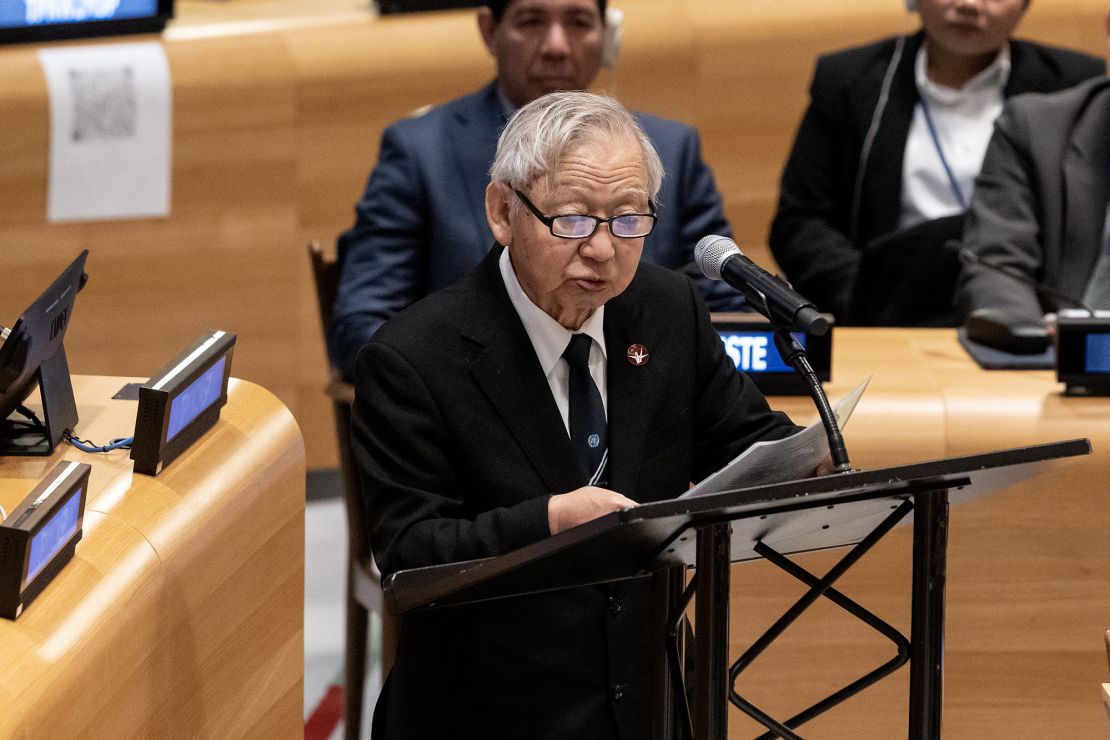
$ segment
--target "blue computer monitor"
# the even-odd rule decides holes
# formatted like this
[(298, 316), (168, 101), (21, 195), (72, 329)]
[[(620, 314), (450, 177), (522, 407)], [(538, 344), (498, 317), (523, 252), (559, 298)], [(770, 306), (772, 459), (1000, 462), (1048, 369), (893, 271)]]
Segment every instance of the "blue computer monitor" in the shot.
[[(63, 342), (66, 330), (72, 320), (75, 298), (87, 278), (84, 269), (88, 251), (84, 250), (18, 318), (0, 345), (0, 454), (49, 455), (62, 438), (65, 430), (74, 428), (77, 422), (77, 412)], [(17, 412), (37, 387), (39, 392), (43, 416), (37, 424)]]
[(130, 33), (148, 33), (161, 31), (174, 12), (174, 0), (3, 0), (0, 4), (0, 43), (33, 42)]

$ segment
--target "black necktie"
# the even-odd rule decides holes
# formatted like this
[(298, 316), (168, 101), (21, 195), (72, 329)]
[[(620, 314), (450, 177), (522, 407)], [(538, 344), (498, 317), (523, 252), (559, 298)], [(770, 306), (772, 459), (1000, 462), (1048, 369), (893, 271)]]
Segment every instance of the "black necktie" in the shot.
[(569, 369), (569, 426), (571, 442), (587, 476), (588, 485), (605, 486), (605, 471), (607, 460), (607, 424), (601, 395), (589, 371), (589, 355), (593, 340), (587, 334), (574, 334), (563, 354)]

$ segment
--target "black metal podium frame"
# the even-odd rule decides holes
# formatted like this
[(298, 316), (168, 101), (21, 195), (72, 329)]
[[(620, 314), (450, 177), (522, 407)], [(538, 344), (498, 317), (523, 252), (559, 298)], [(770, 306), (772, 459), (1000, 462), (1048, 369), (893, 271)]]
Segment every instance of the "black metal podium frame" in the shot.
[[(655, 695), (665, 703), (658, 736), (666, 740), (684, 733), (685, 691), (674, 679), (682, 672), (674, 642), (678, 637), (675, 618), (696, 591), (692, 731), (697, 740), (726, 739), (729, 699), (772, 730), (767, 736), (797, 737), (793, 728), (905, 664), (905, 643), (873, 624), (899, 646), (897, 657), (800, 715), (781, 722), (749, 712), (742, 704), (732, 685), (739, 671), (728, 666), (729, 564), (766, 557), (810, 586), (809, 603), (824, 595), (867, 621), (864, 610), (831, 587), (834, 581), (892, 526), (913, 516), (913, 559), (911, 633), (908, 643), (910, 674), (908, 738), (940, 738), (948, 508), (1042, 473), (1052, 460), (1091, 453), (1089, 440), (1079, 439), (867, 471), (861, 471), (647, 504), (617, 512), (502, 556), (397, 572), (383, 582), (386, 605), (395, 613), (607, 582), (655, 572), (659, 624), (666, 624), (671, 643), (660, 645), (660, 656), (669, 656), (669, 670), (662, 670)], [(786, 560), (785, 555), (855, 545), (854, 549), (823, 578), (814, 577)], [(691, 590), (683, 594), (683, 570), (696, 567)], [(788, 622), (808, 605), (799, 603), (784, 618)]]

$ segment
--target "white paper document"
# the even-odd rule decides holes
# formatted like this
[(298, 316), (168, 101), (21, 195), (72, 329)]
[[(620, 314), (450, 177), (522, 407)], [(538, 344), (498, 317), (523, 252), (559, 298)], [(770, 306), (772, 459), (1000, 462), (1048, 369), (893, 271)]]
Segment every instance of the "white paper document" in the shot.
[[(791, 436), (782, 439), (757, 442), (735, 458), (727, 465), (686, 492), (683, 497), (709, 494), (742, 488), (808, 478), (829, 453), (828, 437), (819, 418), (814, 424)], [(839, 428), (844, 428), (870, 381), (869, 376), (850, 393), (832, 406)]]
[(161, 44), (153, 42), (41, 49), (38, 56), (46, 78), (50, 99), (50, 165), (47, 218), (51, 222), (162, 217), (169, 216), (172, 136), (171, 88), (168, 64)]

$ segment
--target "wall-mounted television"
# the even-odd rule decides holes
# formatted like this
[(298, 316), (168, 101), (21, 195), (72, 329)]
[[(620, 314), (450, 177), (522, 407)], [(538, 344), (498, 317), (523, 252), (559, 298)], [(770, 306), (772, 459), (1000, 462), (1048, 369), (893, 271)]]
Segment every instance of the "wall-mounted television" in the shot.
[(147, 33), (160, 32), (174, 15), (174, 0), (1, 0), (0, 5), (0, 43), (36, 42), (132, 33)]

